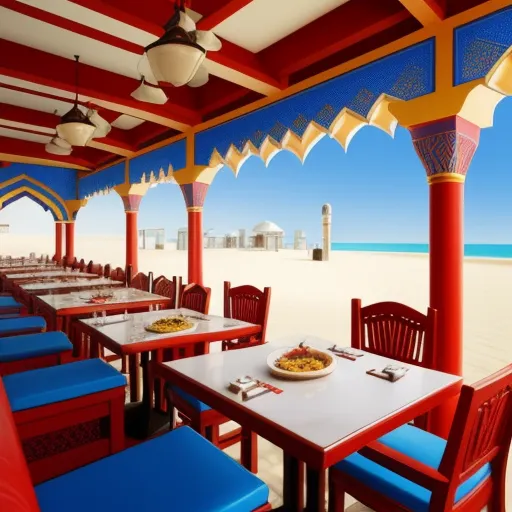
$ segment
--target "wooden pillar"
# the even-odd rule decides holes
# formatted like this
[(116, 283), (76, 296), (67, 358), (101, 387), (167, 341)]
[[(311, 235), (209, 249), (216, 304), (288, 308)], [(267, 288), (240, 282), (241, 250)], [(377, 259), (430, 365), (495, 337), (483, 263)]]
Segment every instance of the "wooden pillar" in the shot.
[(142, 195), (129, 194), (121, 197), (125, 208), (126, 222), (126, 251), (125, 268), (127, 269), (131, 264), (132, 270), (132, 277), (138, 273), (138, 212), (141, 200), (142, 200)]
[(197, 182), (181, 185), (181, 189), (184, 196), (188, 214), (188, 282), (191, 283), (203, 284), (203, 248), (204, 244), (203, 227), (203, 208), (204, 202), (208, 188), (208, 184)]
[(74, 251), (75, 247), (75, 241), (74, 243), (75, 235), (75, 222), (74, 221), (65, 223), (66, 239), (65, 244), (66, 242), (66, 263), (71, 264), (75, 257)]
[(62, 222), (55, 222), (55, 248), (54, 261), (55, 261), (60, 263), (63, 255), (62, 251), (63, 237), (63, 229)]
[[(430, 306), (438, 311), (437, 345), (435, 349), (435, 368), (441, 371), (462, 376), (463, 368), (463, 269), (464, 247), (463, 217), (464, 213), (464, 183), (466, 174), (479, 142), (480, 128), (456, 115), (448, 118), (410, 127), (414, 146), (426, 170), (430, 191)], [(454, 399), (432, 412), (431, 431), (443, 437), (447, 437), (453, 420), (453, 415), (457, 401)]]

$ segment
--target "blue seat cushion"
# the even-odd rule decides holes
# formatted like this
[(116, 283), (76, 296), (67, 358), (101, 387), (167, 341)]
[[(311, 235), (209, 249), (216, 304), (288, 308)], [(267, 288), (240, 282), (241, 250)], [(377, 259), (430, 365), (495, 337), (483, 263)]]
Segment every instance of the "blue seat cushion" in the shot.
[(20, 313), (3, 313), (5, 314), (0, 313), (0, 320), (16, 318), (22, 317)]
[(44, 333), (32, 334), (0, 338), (0, 362), (7, 362), (20, 360), (54, 354), (72, 350), (73, 346), (65, 334), (61, 332), (46, 332)]
[(21, 331), (40, 329), (42, 332), (46, 327), (46, 323), (43, 317), (37, 316), (21, 316), (16, 318), (6, 319), (0, 321), (0, 334), (5, 335), (10, 333), (23, 332)]
[(3, 377), (3, 383), (13, 412), (24, 410), (76, 398), (126, 385), (126, 378), (110, 365), (98, 359), (91, 359), (57, 366), (27, 371)]
[(91, 512), (109, 512), (115, 510), (126, 512), (159, 511), (209, 512), (249, 512), (262, 506), (268, 502), (269, 489), (263, 482), (232, 459), (188, 427), (181, 427), (173, 431), (39, 485), (35, 489), (41, 512)]
[(2, 308), (22, 308), (24, 305), (18, 302), (11, 296), (0, 296), (0, 313)]
[(177, 386), (169, 386), (173, 393), (175, 393), (188, 402), (196, 409), (200, 412), (203, 412), (211, 409), (209, 406), (199, 400), (188, 393), (184, 392), (182, 389)]
[[(360, 481), (370, 488), (391, 499), (403, 505), (409, 510), (416, 512), (428, 512), (431, 496), (431, 491), (424, 488), (366, 458), (358, 453), (351, 455), (336, 465), (336, 469), (353, 477)], [(405, 425), (378, 439), (381, 443), (435, 469), (438, 469), (446, 446), (445, 440), (411, 425)], [(458, 487), (455, 498), (455, 504), (467, 495), (488, 477), (491, 473), (491, 464), (487, 464)]]

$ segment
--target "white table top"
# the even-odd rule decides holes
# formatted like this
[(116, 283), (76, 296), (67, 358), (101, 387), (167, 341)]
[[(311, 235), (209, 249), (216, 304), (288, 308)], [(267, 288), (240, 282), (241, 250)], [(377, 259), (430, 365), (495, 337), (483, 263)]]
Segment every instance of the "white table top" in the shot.
[(68, 277), (76, 277), (77, 279), (73, 281), (52, 281), (21, 284), (20, 287), (28, 292), (35, 290), (50, 290), (55, 289), (78, 288), (96, 288), (113, 286), (118, 287), (123, 286), (123, 283), (119, 281), (114, 281), (108, 278), (88, 279), (81, 278), (73, 275)]
[(9, 274), (7, 277), (11, 280), (22, 279), (40, 279), (56, 277), (66, 277), (79, 276), (83, 278), (87, 277), (92, 278), (96, 278), (100, 277), (96, 274), (80, 272), (67, 272), (63, 270), (54, 270), (56, 271), (51, 271), (35, 273), (26, 272), (13, 274)]
[(35, 263), (31, 262), (31, 263), (23, 265), (22, 264), (4, 265), (0, 265), (0, 272), (16, 271), (17, 270), (24, 271), (28, 271), (41, 269), (45, 269), (58, 268), (55, 263)]
[[(402, 379), (393, 383), (365, 374), (367, 370), (375, 369), (380, 370), (393, 360), (368, 353), (354, 361), (338, 357), (336, 370), (328, 376), (308, 381), (283, 380), (272, 376), (266, 363), (267, 355), (280, 347), (270, 344), (257, 347), (211, 354), (165, 363), (168, 367), (230, 401), (235, 402), (248, 411), (278, 425), (320, 449), (325, 451), (344, 441), (416, 402), (460, 382), (460, 377), (408, 365), (409, 371)], [(229, 382), (246, 375), (262, 380), (283, 390), (281, 394), (269, 393), (245, 402), (237, 395), (228, 390)], [(322, 349), (330, 348), (334, 343), (313, 336), (289, 337), (289, 346), (294, 347), (305, 340), (308, 345)]]
[[(124, 315), (113, 315), (105, 318), (105, 325), (97, 325), (99, 319), (83, 319), (79, 321), (85, 323), (120, 345), (124, 345), (143, 342), (154, 341), (160, 339), (167, 339), (179, 336), (181, 341), (188, 336), (205, 335), (216, 333), (225, 333), (246, 327), (254, 327), (254, 324), (212, 315), (204, 315), (188, 309), (183, 308), (172, 310), (168, 309), (164, 310), (132, 314), (128, 314), (125, 319)], [(145, 327), (159, 319), (178, 315), (183, 315), (189, 318), (194, 325), (194, 330), (173, 333), (157, 334), (146, 331)], [(219, 339), (225, 339), (221, 335)]]
[(85, 290), (65, 294), (36, 296), (41, 300), (56, 310), (78, 308), (82, 308), (86, 306), (94, 306), (100, 309), (103, 304), (90, 304), (88, 301), (95, 295), (102, 292), (108, 293), (112, 293), (113, 297), (106, 302), (105, 305), (120, 304), (126, 304), (138, 302), (160, 302), (169, 301), (169, 298), (132, 288), (104, 288), (93, 292)]

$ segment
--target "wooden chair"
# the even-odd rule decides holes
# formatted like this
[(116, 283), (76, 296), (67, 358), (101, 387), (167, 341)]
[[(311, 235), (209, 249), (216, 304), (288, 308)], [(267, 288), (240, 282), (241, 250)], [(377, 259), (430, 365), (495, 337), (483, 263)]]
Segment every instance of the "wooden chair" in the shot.
[(106, 278), (110, 278), (111, 274), (111, 266), (110, 264), (106, 264), (104, 267), (104, 271), (103, 276)]
[(84, 259), (81, 259), (78, 266), (79, 272), (85, 272), (87, 266)]
[(211, 289), (194, 283), (186, 285), (182, 285), (179, 298), (179, 308), (184, 308), (193, 310), (203, 314), (208, 314), (211, 291)]
[(152, 289), (152, 293), (166, 297), (171, 300), (171, 309), (176, 308), (178, 291), (182, 286), (182, 278), (180, 277), (173, 276), (172, 280), (167, 279), (166, 277), (162, 275), (153, 281)]
[(111, 271), (110, 276), (111, 279), (115, 281), (124, 282), (122, 283), (126, 284), (126, 274), (124, 270), (120, 267), (117, 267), (115, 270)]
[(340, 512), (344, 510), (344, 494), (348, 493), (360, 502), (378, 512), (427, 510), (433, 512), (476, 512), (487, 506), (489, 512), (505, 512), (505, 475), (512, 434), (512, 364), (493, 375), (478, 382), (472, 386), (463, 385), (453, 425), (447, 441), (410, 425), (405, 425), (386, 435), (331, 468), (329, 476), (329, 512)]
[[(175, 428), (175, 410), (177, 410), (181, 419), (212, 442), (216, 446), (223, 450), (240, 441), (242, 436), (251, 437), (250, 450), (246, 453), (242, 452), (242, 464), (253, 473), (257, 473), (258, 464), (257, 457), (257, 436), (252, 432), (246, 429), (237, 428), (220, 436), (220, 426), (231, 420), (188, 394), (183, 392), (179, 387), (167, 387), (167, 393), (171, 422), (171, 429)], [(198, 285), (191, 284), (183, 288), (180, 298), (180, 307), (191, 309), (205, 314), (208, 312), (209, 290), (205, 308), (201, 308), (200, 300), (204, 300), (205, 292), (198, 293), (195, 289), (199, 291), (204, 289)], [(244, 288), (250, 288), (252, 293), (255, 290), (261, 294), (259, 290), (252, 287), (240, 287)], [(175, 349), (174, 358), (179, 357)], [(268, 313), (268, 303), (265, 307)], [(271, 290), (266, 289), (269, 295)], [(189, 355), (200, 355), (195, 353)]]
[(130, 283), (130, 287), (140, 290), (148, 292), (150, 291), (149, 286), (150, 286), (150, 282), (149, 278), (146, 274), (142, 273), (138, 273), (132, 278)]
[(99, 276), (103, 276), (103, 268), (101, 264), (96, 264), (91, 260), (88, 264), (86, 268), (86, 272), (88, 273), (95, 274)]
[[(352, 299), (352, 312), (351, 343), (352, 347), (397, 360), (407, 364), (411, 364), (434, 370), (437, 323), (437, 310), (428, 307), (427, 316), (403, 304), (395, 302), (381, 302), (361, 307), (361, 299)], [(414, 423), (418, 428), (428, 429), (428, 414), (415, 419)]]
[(237, 340), (223, 341), (222, 350), (228, 350), (244, 348), (259, 345), (265, 343), (265, 337), (270, 304), (271, 290), (268, 286), (262, 291), (252, 285), (247, 285), (231, 288), (231, 282), (224, 282), (224, 317), (243, 321), (263, 326), (259, 334)]

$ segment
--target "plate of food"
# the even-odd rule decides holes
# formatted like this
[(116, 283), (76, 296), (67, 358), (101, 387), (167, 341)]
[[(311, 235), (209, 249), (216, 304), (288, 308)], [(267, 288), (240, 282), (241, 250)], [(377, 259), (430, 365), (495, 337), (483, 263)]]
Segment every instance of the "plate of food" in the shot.
[(333, 372), (336, 366), (337, 362), (333, 355), (329, 352), (311, 347), (302, 342), (299, 346), (295, 347), (282, 348), (269, 354), (267, 358), (267, 363), (273, 375), (287, 379), (302, 380), (319, 378), (328, 375)]
[(187, 318), (183, 316), (173, 316), (169, 317), (161, 318), (145, 326), (146, 331), (157, 334), (166, 334), (181, 333), (194, 330), (198, 325)]

